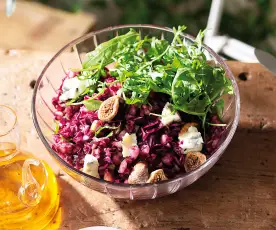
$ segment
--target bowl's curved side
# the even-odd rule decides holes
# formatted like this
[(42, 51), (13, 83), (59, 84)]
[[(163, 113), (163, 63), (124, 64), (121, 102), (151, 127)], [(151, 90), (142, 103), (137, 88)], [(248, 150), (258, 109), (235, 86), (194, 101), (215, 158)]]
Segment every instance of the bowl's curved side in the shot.
[[(138, 29), (141, 35), (151, 33), (170, 39), (173, 35), (173, 30), (168, 28), (151, 25), (137, 24), (139, 25), (126, 25), (111, 27), (88, 34), (76, 39), (65, 46), (48, 62), (38, 78), (34, 91), (32, 101), (32, 114), (34, 125), (42, 142), (55, 160), (62, 168), (66, 173), (76, 180), (90, 188), (98, 191), (106, 193), (115, 198), (134, 199), (151, 199), (173, 193), (189, 185), (195, 181), (208, 171), (217, 161), (223, 153), (230, 142), (236, 130), (238, 124), (240, 112), (240, 99), (238, 87), (233, 75), (223, 60), (211, 49), (204, 45), (203, 47), (209, 55), (211, 59), (224, 68), (227, 76), (231, 79), (234, 90), (234, 94), (227, 107), (224, 114), (230, 118), (227, 128), (228, 135), (221, 145), (206, 162), (199, 168), (189, 173), (181, 174), (170, 180), (155, 184), (134, 185), (110, 183), (86, 174), (74, 168), (60, 157), (51, 147), (52, 143), (51, 136), (54, 131), (53, 115), (54, 111), (51, 102), (52, 98), (55, 96), (58, 89), (54, 86), (59, 86), (65, 70), (73, 65), (74, 68), (77, 62), (79, 66), (83, 58), (84, 51), (78, 45), (88, 43), (95, 48), (97, 44), (111, 38), (110, 35), (115, 37), (119, 33), (134, 28)], [(191, 42), (194, 41), (194, 37), (186, 34), (182, 35)]]

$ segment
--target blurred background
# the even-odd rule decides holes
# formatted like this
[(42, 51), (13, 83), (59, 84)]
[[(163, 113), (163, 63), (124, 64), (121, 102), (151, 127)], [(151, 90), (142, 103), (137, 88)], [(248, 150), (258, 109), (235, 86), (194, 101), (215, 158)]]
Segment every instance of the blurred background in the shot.
[[(0, 17), (0, 27), (1, 31), (0, 44), (0, 49), (35, 49), (51, 51), (56, 51), (69, 41), (87, 32), (118, 24), (143, 23), (160, 25), (170, 27), (184, 24), (188, 27), (187, 32), (193, 35), (197, 34), (199, 30), (206, 27), (212, 0), (99, 0), (42, 0), (32, 1), (17, 1), (17, 6), (13, 15), (7, 18), (3, 12)], [(233, 0), (229, 1), (225, 1), (218, 34), (226, 35), (276, 55), (276, 0)], [(3, 11), (5, 5), (4, 0), (2, 0), (0, 8)]]

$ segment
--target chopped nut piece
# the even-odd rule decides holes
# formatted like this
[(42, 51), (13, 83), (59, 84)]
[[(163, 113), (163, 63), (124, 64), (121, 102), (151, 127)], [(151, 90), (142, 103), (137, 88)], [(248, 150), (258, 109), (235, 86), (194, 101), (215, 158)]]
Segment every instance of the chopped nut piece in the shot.
[(146, 164), (142, 162), (138, 162), (134, 167), (133, 170), (130, 175), (128, 179), (128, 183), (131, 184), (139, 184), (146, 183), (147, 180), (149, 176), (148, 172), (148, 168)]
[(203, 154), (199, 152), (190, 152), (186, 154), (185, 162), (184, 163), (184, 167), (186, 171), (187, 172), (188, 172), (192, 171), (196, 169), (206, 162), (206, 156)]
[(119, 96), (113, 96), (104, 101), (101, 105), (98, 111), (98, 118), (103, 121), (111, 121), (116, 115), (118, 111), (119, 107)]
[(192, 126), (197, 128), (199, 125), (198, 123), (194, 122), (189, 122), (191, 123), (186, 123), (181, 129), (179, 135), (180, 136), (187, 132), (190, 127)]
[(147, 183), (154, 183), (165, 180), (169, 180), (168, 179), (165, 174), (163, 170), (164, 169), (160, 169), (153, 171), (150, 175), (149, 180), (148, 178)]

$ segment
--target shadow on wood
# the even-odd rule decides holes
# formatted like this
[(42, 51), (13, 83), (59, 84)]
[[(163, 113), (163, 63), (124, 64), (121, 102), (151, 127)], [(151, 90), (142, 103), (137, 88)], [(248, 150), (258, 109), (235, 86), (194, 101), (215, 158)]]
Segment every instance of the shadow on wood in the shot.
[(62, 223), (59, 229), (70, 229), (74, 230), (87, 227), (96, 226), (100, 226), (104, 225), (99, 215), (98, 211), (93, 208), (93, 205), (88, 204), (86, 200), (82, 197), (74, 187), (66, 181), (62, 179), (63, 174), (59, 174), (57, 177), (59, 185), (61, 189), (61, 197), (60, 206), (62, 210)]
[(258, 130), (251, 130), (239, 129), (229, 147), (215, 166), (206, 174), (195, 183), (173, 195), (155, 200), (149, 201), (135, 201), (127, 203), (118, 201), (121, 207), (137, 226), (136, 228), (165, 230), (166, 229), (201, 229), (205, 228), (216, 229), (270, 229), (276, 227), (276, 186), (275, 182), (276, 176), (276, 150), (274, 146), (276, 139), (276, 131), (265, 132)]

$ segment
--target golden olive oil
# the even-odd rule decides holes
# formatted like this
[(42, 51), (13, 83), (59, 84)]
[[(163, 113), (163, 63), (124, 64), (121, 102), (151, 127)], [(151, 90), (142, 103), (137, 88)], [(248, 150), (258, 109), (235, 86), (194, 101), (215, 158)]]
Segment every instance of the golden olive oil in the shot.
[[(49, 166), (44, 162), (40, 161), (43, 166), (41, 167), (31, 165), (28, 172), (31, 174), (24, 178), (30, 178), (36, 182), (32, 184), (25, 184), (24, 191), (26, 193), (31, 197), (35, 197), (37, 192), (37, 191), (41, 191), (41, 197), (37, 205), (28, 205), (28, 200), (24, 202), (20, 198), (20, 189), (22, 186), (23, 166), (25, 161), (29, 159), (36, 159), (30, 154), (21, 152), (17, 153), (15, 144), (6, 142), (2, 142), (0, 145), (0, 229), (4, 229), (9, 230), (9, 229), (34, 230), (45, 229), (51, 222), (55, 216), (59, 207), (59, 200), (60, 198), (58, 186), (55, 175)], [(59, 219), (54, 221), (60, 223), (60, 214)], [(15, 154), (15, 155), (9, 159), (9, 156)], [(37, 186), (42, 190), (37, 190)]]

